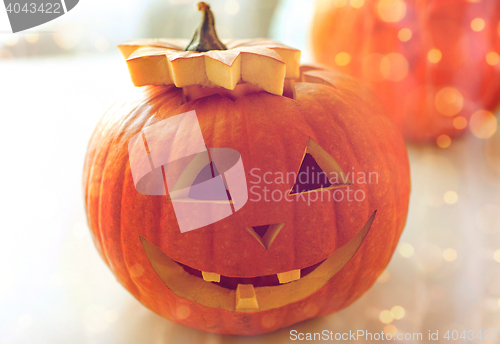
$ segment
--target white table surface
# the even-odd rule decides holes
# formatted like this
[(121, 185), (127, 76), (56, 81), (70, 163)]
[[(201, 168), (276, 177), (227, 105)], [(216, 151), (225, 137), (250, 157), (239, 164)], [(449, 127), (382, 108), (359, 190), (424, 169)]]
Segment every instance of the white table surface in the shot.
[[(291, 343), (289, 331), (306, 332), (364, 330), (381, 333), (385, 326), (380, 319), (381, 312), (399, 304), (406, 314), (386, 329), (403, 333), (421, 332), (426, 337), (429, 331), (439, 331), (441, 338), (447, 330), (500, 330), (500, 263), (494, 260), (494, 251), (500, 249), (500, 164), (499, 160), (500, 152), (500, 132), (488, 140), (479, 140), (469, 134), (453, 142), (449, 148), (408, 146), (412, 176), (412, 191), (408, 221), (399, 245), (385, 274), (367, 293), (350, 307), (333, 315), (308, 321), (270, 334), (256, 337), (223, 336), (205, 333), (176, 325), (146, 309), (119, 284), (98, 255), (85, 222), (81, 181), (83, 162), (88, 140), (95, 125), (105, 109), (131, 86), (124, 63), (117, 53), (105, 57), (88, 56), (35, 60), (0, 61), (1, 166), (0, 213), (0, 343), (98, 344), (159, 343)], [(448, 205), (442, 197), (449, 190), (457, 192), (458, 202)], [(448, 263), (442, 253), (450, 248), (456, 251), (457, 259)], [(408, 252), (409, 243), (415, 251), (409, 258), (401, 255)]]

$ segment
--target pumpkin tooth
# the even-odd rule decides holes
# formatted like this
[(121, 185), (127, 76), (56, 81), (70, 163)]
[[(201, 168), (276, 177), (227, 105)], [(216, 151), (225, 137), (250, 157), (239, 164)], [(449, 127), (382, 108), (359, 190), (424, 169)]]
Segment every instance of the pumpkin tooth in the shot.
[(286, 272), (280, 273), (277, 274), (278, 279), (280, 284), (288, 283), (297, 280), (299, 280), (301, 276), (300, 273), (301, 273), (300, 269), (294, 269), (296, 270), (291, 270)]
[(204, 280), (208, 282), (220, 282), (220, 274), (219, 274), (212, 272), (208, 272), (202, 271), (202, 275)]
[(236, 295), (236, 311), (258, 311), (259, 307), (254, 287), (252, 284), (238, 284), (235, 295)]

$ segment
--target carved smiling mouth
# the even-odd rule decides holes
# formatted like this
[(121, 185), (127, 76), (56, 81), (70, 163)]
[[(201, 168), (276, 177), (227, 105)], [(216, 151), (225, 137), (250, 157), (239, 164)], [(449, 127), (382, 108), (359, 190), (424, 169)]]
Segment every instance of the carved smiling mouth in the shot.
[(211, 272), (207, 272), (195, 269), (178, 262), (177, 263), (183, 267), (185, 271), (192, 275), (203, 279), (208, 282), (212, 282), (224, 288), (235, 290), (237, 289), (238, 285), (252, 285), (255, 287), (264, 287), (277, 286), (297, 280), (304, 277), (316, 269), (324, 260), (323, 261), (302, 269), (298, 269), (271, 275), (266, 275), (246, 278), (242, 277), (230, 277)]
[(191, 268), (176, 262), (170, 258), (160, 249), (141, 236), (140, 238), (146, 254), (154, 270), (167, 287), (178, 296), (203, 305), (207, 307), (220, 308), (231, 311), (262, 311), (282, 307), (288, 304), (301, 300), (317, 291), (348, 263), (358, 250), (372, 225), (376, 212), (375, 211), (355, 237), (334, 252), (323, 261), (306, 268), (279, 273), (274, 275), (245, 278), (226, 277), (213, 272), (205, 272)]

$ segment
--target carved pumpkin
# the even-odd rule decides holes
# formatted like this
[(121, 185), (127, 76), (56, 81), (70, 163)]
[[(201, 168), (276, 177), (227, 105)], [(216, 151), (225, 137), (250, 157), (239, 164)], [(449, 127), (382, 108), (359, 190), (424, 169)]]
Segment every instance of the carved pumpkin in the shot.
[[(88, 219), (98, 250), (119, 281), (149, 309), (177, 323), (210, 332), (248, 335), (269, 332), (310, 318), (324, 315), (345, 308), (368, 290), (389, 262), (405, 223), (410, 189), (408, 160), (402, 137), (372, 94), (350, 78), (330, 70), (298, 66), (298, 50), (267, 41), (224, 42), (229, 49), (203, 52), (181, 52), (178, 40), (146, 40), (121, 46), (134, 81), (139, 84), (171, 84), (141, 87), (136, 97), (109, 109), (97, 127), (90, 141), (84, 171), (84, 186)], [(244, 170), (242, 180), (249, 197), (242, 206), (234, 202), (232, 215), (183, 233), (170, 186), (154, 195), (138, 182), (133, 170), (137, 160), (152, 161), (151, 172), (157, 171), (161, 185), (162, 176), (172, 172), (171, 165), (155, 165), (155, 155), (162, 146), (162, 136), (173, 130), (186, 138), (197, 125), (164, 127), (164, 132), (157, 129), (170, 120), (194, 110), (211, 161), (200, 165), (188, 183), (196, 184), (203, 172), (212, 170), (212, 177), (225, 174), (215, 153), (226, 149), (239, 152)], [(187, 217), (196, 217), (199, 204), (226, 204), (216, 200), (198, 199), (190, 193), (183, 203), (194, 210)], [(212, 17), (208, 5), (200, 4), (206, 21)], [(181, 151), (193, 145), (192, 139), (178, 143)], [(234, 192), (233, 185), (225, 180), (228, 194)], [(316, 179), (301, 178), (315, 171)], [(201, 155), (196, 155), (187, 165), (191, 165)], [(223, 71), (209, 70), (218, 65)]]
[(471, 115), (480, 110), (494, 110), (500, 102), (500, 25), (500, 2), (493, 0), (472, 1), (460, 0), (419, 1), (415, 0), (359, 0), (343, 1), (319, 0), (317, 4), (312, 30), (312, 43), (314, 54), (318, 62), (331, 66), (364, 82), (379, 96), (405, 137), (415, 141), (433, 141), (441, 135), (453, 136), (463, 132)]

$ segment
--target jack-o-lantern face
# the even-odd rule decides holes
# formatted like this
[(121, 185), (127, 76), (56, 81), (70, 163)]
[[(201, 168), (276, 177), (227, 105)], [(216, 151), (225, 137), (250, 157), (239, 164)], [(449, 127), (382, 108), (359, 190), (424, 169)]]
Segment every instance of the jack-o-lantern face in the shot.
[[(141, 88), (137, 96), (109, 109), (95, 131), (89, 145), (84, 172), (87, 217), (98, 250), (117, 278), (138, 300), (157, 313), (177, 323), (206, 331), (231, 334), (255, 334), (268, 332), (342, 309), (356, 300), (372, 285), (389, 262), (405, 223), (408, 206), (410, 187), (407, 153), (401, 136), (372, 94), (353, 80), (334, 71), (312, 67), (298, 67), (296, 50), (267, 42), (270, 49), (248, 40), (243, 46), (227, 41), (234, 49), (202, 53), (171, 52), (180, 42), (154, 41), (152, 52), (142, 46), (152, 42), (128, 44), (123, 50), (135, 81), (170, 85)], [(225, 183), (229, 195), (219, 193), (211, 198), (189, 193), (182, 194), (187, 203), (220, 204), (220, 197), (232, 202), (230, 214), (183, 232), (175, 208), (177, 199), (171, 190), (154, 196), (138, 192), (128, 148), (132, 139), (155, 124), (194, 109), (206, 150), (226, 149), (238, 153), (241, 159), (248, 199), (241, 205), (230, 183)], [(213, 178), (227, 170), (214, 159), (192, 170), (180, 185), (198, 184), (207, 178), (202, 176), (210, 170)], [(188, 139), (180, 147), (193, 145)], [(166, 175), (171, 172), (168, 166), (162, 170)], [(304, 178), (314, 171), (316, 178)], [(142, 50), (134, 56), (134, 49)]]
[[(225, 276), (223, 271), (202, 271), (193, 266), (188, 266), (170, 259), (162, 250), (141, 236), (142, 244), (153, 269), (165, 284), (175, 295), (198, 303), (208, 307), (222, 308), (231, 311), (260, 311), (282, 307), (289, 303), (303, 299), (319, 289), (349, 262), (358, 249), (370, 228), (375, 216), (376, 210), (370, 217), (360, 231), (348, 242), (324, 259), (312, 265), (270, 275), (246, 275)], [(293, 186), (281, 201), (294, 202), (306, 201), (305, 197), (292, 197), (314, 192), (327, 192), (333, 189), (348, 187), (354, 185), (332, 156), (310, 138), (297, 173), (277, 173), (282, 181), (284, 176), (292, 176), (294, 180)], [(225, 163), (211, 161), (205, 166), (198, 164), (198, 168), (193, 170), (193, 165), (198, 161), (205, 163), (205, 151), (194, 156), (189, 163), (185, 162), (186, 167), (178, 179), (183, 181), (188, 180), (195, 187), (205, 180), (209, 181), (219, 177), (223, 188), (221, 192), (214, 188), (213, 183), (208, 185), (208, 192), (195, 194), (192, 189), (183, 193), (192, 196), (181, 199), (184, 207), (191, 207), (189, 213), (181, 213), (174, 207), (179, 227), (186, 222), (179, 217), (184, 216), (215, 219), (217, 210), (210, 206), (223, 205), (224, 200), (235, 208), (233, 191), (237, 192), (241, 190), (237, 185), (234, 189), (218, 170)], [(254, 239), (263, 247), (255, 251), (265, 257), (275, 240), (279, 240), (279, 234), (286, 226), (286, 221), (274, 224), (248, 225), (243, 224), (238, 226), (240, 230), (244, 229), (251, 235), (241, 232), (241, 242), (250, 241), (249, 246), (255, 245)], [(179, 133), (180, 129), (171, 126), (167, 133)], [(153, 139), (151, 133), (149, 129), (149, 141), (162, 142), (160, 138)], [(196, 208), (200, 202), (209, 203), (209, 207), (205, 206)], [(163, 166), (165, 175), (169, 169), (169, 164)], [(265, 264), (271, 268), (274, 262), (270, 261)], [(268, 199), (269, 203), (277, 202), (277, 199)], [(191, 125), (188, 131), (192, 131), (197, 126)], [(243, 175), (244, 189), (248, 188)], [(155, 161), (151, 157), (144, 161)], [(311, 197), (307, 194), (307, 200), (311, 202)], [(159, 145), (165, 147), (165, 141)], [(154, 186), (162, 183), (150, 183)], [(163, 186), (161, 191), (169, 188)], [(158, 195), (163, 192), (153, 192)], [(172, 202), (174, 197), (168, 197)], [(245, 262), (235, 262), (238, 265)], [(258, 269), (265, 271), (262, 266)], [(282, 295), (279, 299), (275, 295)], [(241, 209), (241, 204), (236, 209)], [(291, 286), (286, 284), (293, 282)]]

